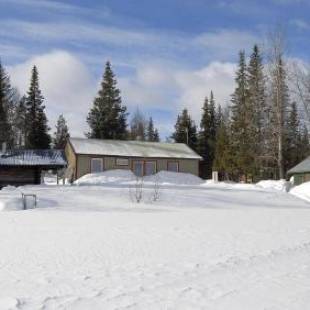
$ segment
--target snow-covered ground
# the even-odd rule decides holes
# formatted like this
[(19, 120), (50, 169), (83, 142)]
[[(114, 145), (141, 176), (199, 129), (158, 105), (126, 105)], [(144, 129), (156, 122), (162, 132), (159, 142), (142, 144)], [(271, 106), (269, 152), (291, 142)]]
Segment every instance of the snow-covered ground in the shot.
[[(135, 190), (135, 181), (130, 181), (127, 185), (118, 180), (108, 182), (107, 186), (90, 185), (76, 186), (28, 186), (16, 189), (7, 187), (0, 192), (0, 243), (0, 309), (174, 309), (252, 309), (297, 309), (309, 309), (310, 302), (310, 203), (283, 191), (256, 185), (212, 183), (194, 184), (187, 179), (186, 184), (173, 184), (173, 178), (171, 174), (169, 179), (160, 181), (159, 200), (153, 201), (154, 189), (150, 180), (143, 192), (143, 202), (138, 204), (133, 201), (132, 194)], [(20, 191), (38, 195), (38, 208), (24, 211), (15, 211), (21, 208)]]

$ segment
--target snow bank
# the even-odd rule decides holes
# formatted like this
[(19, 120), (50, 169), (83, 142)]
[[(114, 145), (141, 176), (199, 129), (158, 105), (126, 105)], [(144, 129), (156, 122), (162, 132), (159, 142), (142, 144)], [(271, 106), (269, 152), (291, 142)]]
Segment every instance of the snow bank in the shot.
[(192, 174), (188, 173), (173, 172), (167, 171), (160, 171), (154, 175), (148, 176), (145, 177), (144, 180), (147, 184), (147, 182), (153, 182), (151, 183), (157, 182), (161, 184), (185, 185), (199, 185), (205, 182), (205, 181), (198, 177)]
[(290, 183), (283, 179), (281, 180), (264, 180), (257, 183), (256, 186), (260, 188), (267, 189), (275, 190), (279, 191), (286, 192), (288, 191), (290, 187)]
[(80, 178), (74, 182), (75, 184), (80, 185), (102, 185), (112, 183), (119, 183), (117, 184), (127, 183), (135, 179), (135, 175), (129, 170), (117, 169), (112, 169), (114, 170), (109, 170), (99, 173), (93, 173), (85, 175)]
[(307, 182), (295, 187), (290, 190), (290, 194), (291, 194), (305, 200), (310, 201), (310, 182)]

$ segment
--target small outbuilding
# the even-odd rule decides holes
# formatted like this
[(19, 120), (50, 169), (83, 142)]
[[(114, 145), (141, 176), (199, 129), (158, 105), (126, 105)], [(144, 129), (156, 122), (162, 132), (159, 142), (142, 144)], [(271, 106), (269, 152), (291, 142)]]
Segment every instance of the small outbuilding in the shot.
[(291, 169), (287, 172), (288, 177), (292, 177), (293, 175), (294, 181), (294, 185), (298, 185), (305, 182), (309, 182), (310, 180), (310, 156), (303, 161)]
[(41, 184), (41, 179), (42, 171), (53, 170), (57, 170), (65, 168), (67, 164), (64, 152), (61, 150), (9, 150), (0, 152), (0, 188), (4, 186), (11, 185), (17, 186), (29, 184)]
[(165, 143), (137, 141), (105, 140), (80, 138), (69, 138), (65, 150), (68, 163), (68, 170), (72, 180), (76, 180), (86, 174), (100, 172), (112, 169), (125, 169), (132, 170), (138, 176), (150, 175), (163, 170), (168, 171), (190, 173), (198, 176), (199, 172), (199, 162), (202, 158), (184, 143)]

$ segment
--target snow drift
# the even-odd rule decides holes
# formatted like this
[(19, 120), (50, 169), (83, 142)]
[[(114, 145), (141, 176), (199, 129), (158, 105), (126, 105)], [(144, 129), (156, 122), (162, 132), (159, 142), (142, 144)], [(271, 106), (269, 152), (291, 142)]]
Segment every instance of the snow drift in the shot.
[(85, 175), (80, 178), (74, 182), (77, 185), (102, 185), (112, 183), (122, 184), (127, 183), (134, 180), (135, 179), (135, 175), (129, 170), (117, 169), (113, 169), (115, 170), (109, 170), (99, 173), (93, 173)]
[(307, 183), (304, 183), (291, 189), (290, 194), (291, 194), (305, 200), (310, 201), (310, 182), (305, 182)]
[(263, 180), (257, 183), (256, 186), (264, 189), (268, 189), (275, 190), (279, 191), (286, 192), (288, 191), (290, 187), (290, 183), (283, 179), (281, 180)]
[(167, 171), (161, 171), (157, 173), (156, 174), (144, 177), (144, 180), (146, 183), (149, 182), (155, 183), (156, 182), (160, 184), (169, 185), (199, 185), (204, 183), (205, 181), (198, 177), (192, 174), (188, 173), (173, 172)]

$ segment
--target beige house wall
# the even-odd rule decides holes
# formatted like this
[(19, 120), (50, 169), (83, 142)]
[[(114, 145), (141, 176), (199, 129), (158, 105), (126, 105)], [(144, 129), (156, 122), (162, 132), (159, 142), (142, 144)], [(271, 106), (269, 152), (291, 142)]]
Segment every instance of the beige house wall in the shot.
[[(75, 179), (76, 177), (76, 156), (70, 144), (68, 142), (65, 147), (65, 154), (68, 164), (67, 170), (70, 175)], [(68, 176), (69, 178), (71, 177), (69, 176)]]
[[(166, 158), (146, 158), (120, 157), (93, 155), (77, 155), (76, 179), (82, 176), (91, 172), (91, 158), (102, 158), (103, 160), (104, 170), (119, 169), (128, 169), (132, 170), (133, 161), (137, 160), (154, 161), (156, 162), (156, 168), (157, 172), (164, 170), (167, 170), (167, 166), (169, 161), (175, 162), (179, 162), (179, 172), (190, 173), (198, 176), (199, 172), (199, 159), (178, 159), (170, 158), (172, 159)], [(120, 166), (116, 165), (116, 158), (128, 159), (128, 166)]]

